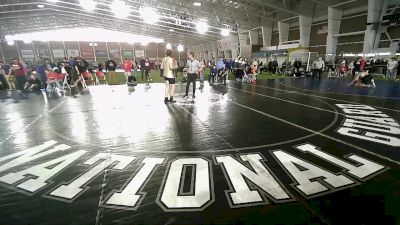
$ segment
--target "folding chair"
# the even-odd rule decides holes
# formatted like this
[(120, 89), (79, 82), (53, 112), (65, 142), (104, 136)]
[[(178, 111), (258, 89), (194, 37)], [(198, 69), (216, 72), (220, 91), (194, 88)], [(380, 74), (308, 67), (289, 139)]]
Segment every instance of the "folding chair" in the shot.
[[(81, 76), (80, 74), (82, 81), (81, 80), (82, 88), (82, 92), (85, 93), (89, 93), (89, 91), (88, 86), (86, 81), (91, 81), (93, 84), (93, 80), (89, 80), (89, 78), (92, 79), (92, 74), (90, 72), (86, 71), (86, 72), (81, 73)], [(87, 80), (84, 79), (87, 78)]]
[(72, 92), (71, 88), (68, 82), (68, 79), (69, 75), (67, 74), (59, 74), (59, 80), (63, 80), (62, 89), (64, 93), (64, 98), (66, 95), (66, 90), (68, 90), (71, 95)]
[(82, 83), (83, 88), (86, 89), (87, 87), (87, 81), (89, 81), (89, 78), (92, 79), (92, 74), (90, 72), (86, 71), (86, 72), (81, 73)]
[(95, 83), (96, 85), (100, 85), (101, 83), (102, 81), (103, 83), (104, 84), (108, 85), (108, 84), (107, 80), (104, 73), (105, 72), (100, 71), (96, 71), (98, 72), (95, 72)]
[(90, 77), (91, 85), (96, 85), (95, 80), (94, 76), (95, 77), (97, 76), (90, 72), (86, 72), (91, 75), (88, 77)]
[(62, 91), (61, 89), (62, 87), (59, 81), (60, 79), (60, 75), (54, 72), (50, 72), (48, 75), (48, 79), (47, 86), (45, 89), (47, 93), (48, 97), (53, 97), (58, 96), (56, 97), (61, 97), (61, 93)]

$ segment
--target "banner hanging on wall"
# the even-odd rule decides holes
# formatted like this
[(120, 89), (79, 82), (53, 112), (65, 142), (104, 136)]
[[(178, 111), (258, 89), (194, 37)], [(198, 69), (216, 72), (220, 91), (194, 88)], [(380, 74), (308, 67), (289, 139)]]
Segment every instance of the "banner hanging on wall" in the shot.
[(133, 58), (133, 51), (131, 50), (123, 50), (123, 54), (122, 54), (124, 58)]
[(34, 51), (29, 49), (30, 50), (21, 50), (21, 55), (23, 59), (33, 59), (35, 58), (34, 53)]
[(144, 57), (144, 50), (135, 50), (135, 56), (136, 58), (140, 58)]
[(95, 54), (97, 58), (98, 57), (108, 58), (108, 55), (107, 50), (95, 50)]
[(50, 58), (50, 53), (49, 49), (39, 49), (37, 50), (38, 52), (39, 57), (44, 58)]
[(94, 56), (94, 54), (93, 49), (81, 49), (81, 55), (82, 57), (86, 57), (93, 58)]
[(72, 49), (67, 49), (68, 58), (69, 57), (75, 57), (80, 56), (79, 51), (80, 50)]
[(110, 49), (109, 52), (111, 58), (120, 58), (121, 56), (120, 50), (118, 49)]
[(63, 58), (65, 57), (65, 53), (63, 49), (54, 49), (52, 50), (53, 54), (53, 57), (56, 58)]

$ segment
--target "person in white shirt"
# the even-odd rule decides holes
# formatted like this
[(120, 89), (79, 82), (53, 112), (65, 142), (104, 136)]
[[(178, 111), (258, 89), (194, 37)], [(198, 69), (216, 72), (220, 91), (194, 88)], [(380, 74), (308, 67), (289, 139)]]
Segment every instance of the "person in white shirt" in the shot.
[(398, 65), (398, 61), (397, 63), (396, 59), (389, 59), (388, 63), (387, 64), (387, 68), (386, 79), (396, 79)]
[(193, 92), (192, 94), (194, 99), (195, 97), (196, 83), (196, 79), (198, 74), (201, 67), (201, 66), (198, 60), (194, 58), (194, 53), (191, 51), (188, 55), (189, 60), (187, 62), (187, 76), (186, 93), (184, 97), (188, 97), (188, 94), (190, 83), (194, 82), (193, 83)]
[(313, 67), (314, 71), (312, 75), (312, 79), (314, 79), (314, 77), (318, 75), (319, 80), (321, 79), (321, 75), (323, 70), (325, 66), (325, 64), (323, 60), (322, 61), (322, 57), (320, 57), (315, 61), (313, 63)]
[(171, 102), (169, 103), (174, 103), (173, 97), (175, 89), (175, 77), (173, 71), (176, 67), (173, 62), (172, 54), (172, 50), (168, 49), (166, 51), (166, 56), (162, 61), (161, 66), (161, 70), (162, 70), (161, 74), (164, 78), (166, 87), (165, 92), (165, 97), (164, 102), (166, 103)]

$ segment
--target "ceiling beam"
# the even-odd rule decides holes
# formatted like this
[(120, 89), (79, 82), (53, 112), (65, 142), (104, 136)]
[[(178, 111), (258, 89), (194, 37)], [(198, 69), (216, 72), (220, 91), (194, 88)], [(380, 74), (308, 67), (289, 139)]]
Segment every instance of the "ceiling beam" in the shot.
[(327, 7), (331, 6), (330, 5), (320, 1), (321, 0), (307, 0), (321, 5), (323, 5)]
[[(96, 24), (96, 27), (102, 28), (122, 31), (122, 30), (136, 33), (149, 36), (152, 35), (165, 39), (165, 30), (160, 30), (160, 28), (152, 27), (150, 33), (147, 29), (144, 33), (142, 30), (122, 29), (121, 28), (131, 27), (132, 23), (125, 21), (115, 21), (114, 18), (103, 17), (93, 16), (95, 15), (82, 14), (75, 12), (70, 11), (66, 13), (64, 10), (56, 9), (51, 10), (56, 11), (58, 16), (63, 16), (66, 23), (59, 26), (51, 25), (51, 28), (63, 28), (70, 18), (76, 19), (72, 16), (75, 15), (82, 17), (86, 20), (79, 18), (82, 22), (86, 21), (91, 22), (92, 25)], [(207, 41), (214, 41), (218, 38), (211, 38), (190, 33), (188, 34), (185, 30), (183, 34), (178, 31), (173, 32), (175, 33), (170, 34), (170, 38), (166, 39), (184, 39), (181, 41), (186, 41), (187, 37), (194, 39), (198, 42), (206, 40)], [(46, 22), (41, 22), (40, 26), (35, 26), (36, 24), (29, 25), (28, 27), (32, 27), (29, 31), (42, 31), (50, 28), (44, 23)], [(14, 31), (19, 31), (23, 29), (17, 29), (13, 28), (4, 30), (5, 29), (0, 29), (0, 30), (7, 31), (7, 33), (17, 33)], [(108, 24), (98, 25), (98, 21), (105, 20), (109, 23)], [(137, 26), (144, 28), (149, 28), (148, 26), (144, 26), (141, 24), (134, 24)], [(112, 23), (116, 23), (122, 25), (117, 28)], [(17, 13), (20, 11), (13, 11), (13, 13)], [(180, 34), (186, 38), (181, 38)]]
[[(87, 15), (94, 14), (104, 16), (113, 17), (114, 19), (114, 16), (110, 11), (109, 9), (100, 8), (96, 8), (96, 9), (93, 13), (89, 13), (85, 10), (80, 8), (81, 7), (73, 8), (67, 6), (63, 6), (59, 4), (43, 3), (45, 5), (54, 6), (52, 7), (58, 8), (62, 8), (76, 11), (81, 12)], [(174, 26), (180, 26), (183, 28), (195, 29), (195, 27), (191, 27), (180, 24), (181, 25), (162, 20), (160, 20), (160, 22), (156, 24), (151, 24), (151, 25), (144, 23), (139, 14), (137, 11), (133, 11), (137, 13), (134, 14), (130, 13), (129, 17), (133, 17), (138, 19), (136, 20), (131, 20), (132, 21), (141, 23), (145, 25), (153, 28), (156, 26), (160, 26), (167, 27), (164, 25), (159, 24), (163, 23)], [(196, 22), (192, 21), (181, 20), (182, 22), (187, 23), (196, 24), (194, 23)], [(206, 34), (209, 35), (213, 35), (210, 33), (214, 33), (219, 35), (219, 32), (214, 32), (211, 30)], [(66, 4), (75, 6), (75, 4), (69, 2), (61, 1), (61, 2)], [(175, 20), (178, 18), (174, 18), (166, 16), (161, 16), (165, 18)], [(210, 26), (210, 28), (220, 29), (221, 28), (217, 27)], [(124, 20), (128, 20), (130, 19), (121, 19)], [(168, 26), (166, 30), (170, 28)]]
[(300, 15), (300, 13), (299, 12), (288, 9), (286, 9), (283, 3), (275, 2), (277, 1), (272, 2), (269, 0), (247, 0), (249, 1), (257, 4), (263, 6), (270, 8), (271, 8), (287, 13), (294, 15)]

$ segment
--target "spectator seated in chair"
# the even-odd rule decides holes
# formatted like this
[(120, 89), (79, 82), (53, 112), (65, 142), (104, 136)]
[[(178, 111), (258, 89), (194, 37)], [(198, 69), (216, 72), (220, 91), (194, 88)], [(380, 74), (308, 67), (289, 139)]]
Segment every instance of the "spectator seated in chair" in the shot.
[(224, 69), (223, 69), (219, 75), (218, 80), (218, 81), (223, 83), (225, 86), (228, 75), (228, 69), (226, 68)]
[(346, 62), (347, 61), (343, 60), (340, 65), (339, 68), (339, 76), (342, 77), (346, 77), (347, 75), (347, 67)]
[(250, 68), (247, 68), (246, 72), (243, 78), (243, 82), (251, 84), (255, 84), (257, 79), (257, 75), (258, 75), (256, 72), (256, 68), (252, 67), (248, 67)]
[(37, 72), (35, 71), (33, 71), (30, 77), (25, 84), (24, 90), (27, 92), (34, 93), (39, 94), (37, 95), (41, 94), (42, 85), (40, 80), (39, 80), (37, 76)]
[(59, 93), (62, 88), (62, 85), (59, 79), (59, 74), (57, 73), (58, 69), (56, 66), (54, 69), (53, 67), (53, 71), (48, 71), (50, 70), (46, 69), (45, 72), (47, 76), (47, 81), (48, 79), (46, 90), (48, 93), (52, 93), (57, 92), (59, 96), (60, 95)]

